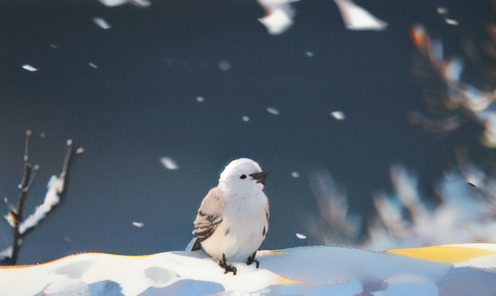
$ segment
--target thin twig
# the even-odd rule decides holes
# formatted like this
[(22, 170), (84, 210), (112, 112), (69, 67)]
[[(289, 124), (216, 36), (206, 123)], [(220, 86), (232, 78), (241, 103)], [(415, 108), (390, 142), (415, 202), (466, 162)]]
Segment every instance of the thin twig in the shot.
[(17, 209), (15, 212), (11, 212), (13, 217), (14, 229), (14, 234), (13, 249), (11, 257), (6, 261), (10, 264), (16, 264), (18, 255), (23, 242), (23, 235), (19, 232), (19, 227), (23, 220), (24, 204), (28, 193), (34, 181), (37, 172), (40, 167), (36, 166), (33, 173), (33, 168), (29, 162), (29, 140), (32, 133), (29, 129), (26, 132), (25, 149), (23, 159), (23, 178), (21, 184), (21, 191), (19, 197)]
[(67, 141), (67, 150), (62, 169), (60, 176), (61, 179), (65, 179), (69, 165), (70, 160), (72, 152), (72, 145), (73, 143), (71, 139), (70, 139), (68, 140)]

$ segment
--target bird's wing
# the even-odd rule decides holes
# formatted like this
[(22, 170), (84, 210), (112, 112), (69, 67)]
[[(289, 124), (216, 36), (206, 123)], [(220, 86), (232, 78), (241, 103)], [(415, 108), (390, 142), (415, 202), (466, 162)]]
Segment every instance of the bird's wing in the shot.
[(201, 248), (200, 243), (205, 240), (212, 235), (217, 227), (223, 220), (222, 214), (225, 206), (225, 200), (223, 191), (216, 187), (216, 188), (211, 189), (203, 200), (201, 205), (198, 211), (197, 216), (194, 223), (195, 228), (192, 233), (196, 237), (196, 241), (192, 248), (193, 251)]
[(270, 206), (269, 207), (269, 202), (267, 202), (267, 204), (265, 208), (264, 208), (266, 215), (266, 219), (269, 220), (270, 216), (269, 210)]
[(270, 218), (269, 208), (269, 204), (267, 201), (267, 204), (265, 208), (264, 209), (266, 217), (266, 220), (264, 226), (263, 233), (264, 237), (268, 231), (269, 224), (268, 222)]

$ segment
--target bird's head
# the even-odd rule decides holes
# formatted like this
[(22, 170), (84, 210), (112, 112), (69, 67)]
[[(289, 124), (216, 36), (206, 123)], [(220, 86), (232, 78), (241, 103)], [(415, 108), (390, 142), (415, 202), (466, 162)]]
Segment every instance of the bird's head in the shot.
[(261, 168), (258, 163), (250, 159), (245, 158), (241, 158), (233, 161), (228, 165), (226, 167), (220, 176), (219, 183), (222, 184), (239, 184), (239, 186), (261, 186), (263, 189), (264, 181), (269, 172), (264, 172)]

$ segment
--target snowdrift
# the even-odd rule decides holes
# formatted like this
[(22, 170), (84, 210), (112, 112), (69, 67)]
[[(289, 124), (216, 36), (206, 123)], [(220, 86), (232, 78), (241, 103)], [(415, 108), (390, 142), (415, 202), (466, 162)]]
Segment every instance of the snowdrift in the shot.
[(373, 252), (348, 247), (328, 246), (303, 247), (272, 251), (259, 251), (257, 258), (260, 262), (260, 268), (256, 269), (254, 265), (248, 266), (243, 263), (234, 263), (238, 270), (238, 275), (226, 274), (214, 260), (201, 251), (193, 252), (167, 252), (143, 256), (128, 256), (99, 253), (84, 253), (37, 265), (5, 267), (0, 267), (0, 295), (6, 296), (59, 295), (203, 295), (219, 294), (224, 295), (373, 295), (442, 295), (451, 296), (464, 295), (481, 296), (496, 295), (496, 244), (459, 244), (431, 247)]

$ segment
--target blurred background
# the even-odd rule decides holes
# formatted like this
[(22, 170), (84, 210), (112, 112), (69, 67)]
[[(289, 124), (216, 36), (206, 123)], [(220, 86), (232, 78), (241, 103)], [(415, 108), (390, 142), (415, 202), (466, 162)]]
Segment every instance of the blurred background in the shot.
[[(43, 201), (49, 177), (60, 174), (68, 138), (85, 152), (73, 156), (64, 198), (45, 220), (27, 234), (17, 264), (34, 264), (81, 252), (100, 252), (135, 255), (184, 249), (190, 240), (197, 209), (208, 190), (217, 185), (219, 174), (232, 159), (250, 157), (270, 172), (265, 189), (271, 205), (270, 231), (262, 249), (276, 249), (315, 244), (344, 244), (375, 249), (495, 239), (494, 201), (486, 192), (492, 177), (495, 157), (492, 146), (479, 139), (490, 130), (494, 82), (491, 68), (478, 68), (471, 55), (494, 62), (486, 45), (492, 45), (490, 21), (496, 21), (491, 1), (416, 1), (356, 0), (356, 4), (389, 25), (381, 29), (351, 30), (345, 26), (339, 4), (351, 1), (305, 0), (281, 5), (290, 23), (277, 35), (258, 20), (281, 7), (251, 0), (119, 1), (69, 1), (1, 0), (0, 5), (0, 196), (16, 204), (21, 180), (25, 130), (32, 129), (30, 161), (41, 168), (25, 204), (26, 217)], [(467, 96), (486, 95), (485, 118), (462, 103), (454, 107), (445, 104), (454, 87)], [(473, 235), (445, 237), (443, 241), (432, 240), (447, 229), (434, 227), (436, 221), (458, 234), (469, 224), (486, 227)], [(0, 223), (0, 250), (12, 244), (12, 229), (3, 219)], [(456, 209), (440, 217), (436, 209), (448, 203)], [(391, 216), (397, 225), (404, 223), (404, 229), (391, 229)], [(420, 239), (422, 229), (439, 230)], [(382, 229), (381, 235), (373, 235), (372, 226)], [(8, 206), (1, 204), (2, 215), (8, 213)], [(164, 165), (163, 156), (176, 165)], [(450, 204), (446, 198), (460, 193)], [(463, 62), (449, 63), (454, 56)], [(400, 243), (406, 237), (414, 240)]]

